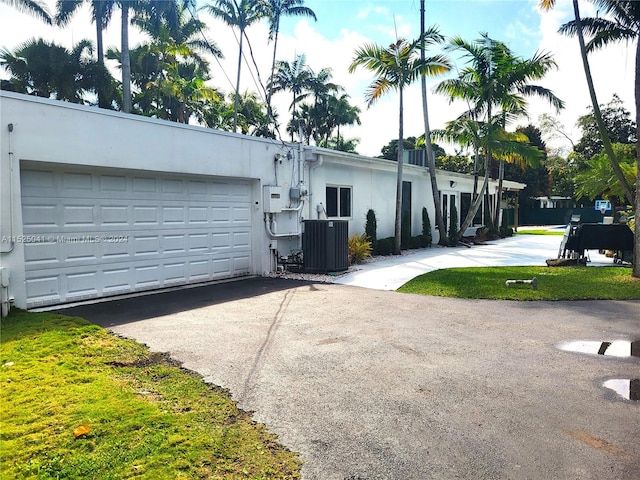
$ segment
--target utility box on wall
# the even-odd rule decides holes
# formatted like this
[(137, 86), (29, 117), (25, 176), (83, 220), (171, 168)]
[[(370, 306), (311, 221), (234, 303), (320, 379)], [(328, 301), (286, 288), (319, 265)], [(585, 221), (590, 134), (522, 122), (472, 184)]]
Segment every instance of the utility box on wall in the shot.
[(284, 207), (287, 199), (283, 197), (283, 187), (279, 186), (275, 186), (265, 185), (263, 188), (263, 207), (265, 213), (280, 213)]
[(302, 237), (304, 271), (320, 273), (343, 271), (349, 268), (348, 253), (348, 222), (344, 220), (304, 220), (303, 225), (304, 229)]

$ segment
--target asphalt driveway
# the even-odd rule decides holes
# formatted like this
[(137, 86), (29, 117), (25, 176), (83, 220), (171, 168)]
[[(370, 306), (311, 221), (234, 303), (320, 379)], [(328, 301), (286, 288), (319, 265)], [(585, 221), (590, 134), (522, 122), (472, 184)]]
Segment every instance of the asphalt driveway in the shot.
[(64, 313), (81, 316), (148, 345), (152, 350), (169, 352), (187, 368), (199, 372), (209, 382), (228, 388), (240, 407), (253, 412), (287, 447), (302, 454), (304, 479), (450, 479), (454, 478), (537, 479), (640, 479), (640, 405), (601, 387), (608, 378), (640, 378), (640, 358), (614, 358), (566, 352), (556, 346), (566, 340), (626, 340), (640, 338), (640, 301), (530, 302), (467, 300), (419, 296), (333, 284), (317, 284), (266, 278), (258, 278), (67, 309)]

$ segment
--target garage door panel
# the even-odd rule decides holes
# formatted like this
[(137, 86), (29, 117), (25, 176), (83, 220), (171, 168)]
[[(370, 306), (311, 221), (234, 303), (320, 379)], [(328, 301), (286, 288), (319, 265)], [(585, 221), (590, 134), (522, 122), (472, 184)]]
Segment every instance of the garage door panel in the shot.
[(32, 204), (23, 205), (23, 224), (25, 227), (38, 228), (44, 228), (48, 229), (53, 226), (56, 226), (57, 210), (55, 205), (38, 203)]
[(249, 208), (235, 207), (232, 210), (233, 222), (236, 224), (248, 224), (250, 221), (250, 212)]
[(172, 234), (170, 235), (163, 235), (162, 240), (162, 252), (166, 255), (171, 255), (182, 254), (186, 252), (185, 246), (186, 238), (186, 234)]
[(250, 258), (249, 254), (244, 256), (238, 256), (234, 258), (233, 259), (233, 270), (236, 271), (248, 270), (250, 267)]
[(125, 192), (127, 188), (127, 177), (120, 175), (99, 175), (99, 187), (100, 191), (107, 192)]
[(62, 289), (60, 284), (61, 276), (56, 274), (49, 275), (38, 276), (26, 279), (26, 285), (27, 297), (29, 301), (29, 306), (36, 306), (48, 304), (57, 303), (60, 301), (60, 295), (59, 293)]
[(188, 222), (190, 225), (207, 224), (209, 223), (209, 208), (202, 206), (188, 206)]
[(96, 288), (97, 283), (97, 272), (93, 271), (91, 272), (85, 272), (70, 274), (66, 276), (68, 295), (76, 298), (81, 297), (94, 297), (98, 295), (98, 288)]
[(232, 262), (230, 258), (220, 258), (212, 260), (212, 267), (214, 275), (221, 276), (230, 275), (232, 270), (231, 266)]
[(26, 269), (35, 268), (34, 265), (39, 265), (45, 263), (55, 264), (58, 263), (59, 259), (58, 245), (53, 242), (29, 242), (24, 244), (25, 263)]
[(185, 262), (178, 262), (176, 263), (166, 263), (164, 267), (165, 273), (164, 271), (165, 283), (170, 284), (183, 284), (187, 282), (186, 267)]
[(103, 270), (102, 280), (103, 286), (103, 293), (106, 295), (127, 293), (131, 291), (131, 286), (129, 285), (129, 281), (131, 273), (131, 268), (126, 267), (124, 268), (107, 268)]
[(61, 176), (63, 189), (66, 195), (71, 196), (85, 196), (87, 192), (92, 192), (94, 189), (94, 176), (90, 173), (63, 173)]
[(151, 193), (158, 193), (158, 183), (156, 178), (150, 177), (134, 177), (132, 185), (133, 191), (135, 193), (140, 193), (144, 194)]
[(63, 225), (66, 227), (95, 227), (96, 223), (95, 216), (95, 207), (92, 203), (91, 205), (86, 204), (84, 205), (63, 205)]
[(162, 225), (185, 225), (185, 208), (182, 206), (162, 206)]
[(126, 226), (130, 223), (129, 216), (129, 208), (125, 205), (98, 205), (99, 211), (100, 224), (109, 227)]
[(81, 262), (94, 264), (98, 258), (102, 257), (102, 245), (87, 241), (75, 243), (63, 243), (60, 245), (63, 252), (60, 256), (66, 262)]
[(139, 205), (133, 207), (133, 225), (137, 226), (141, 225), (146, 227), (149, 226), (154, 226), (158, 225), (158, 207), (153, 205)]
[(39, 235), (39, 242), (25, 244), (25, 261), (28, 307), (32, 307), (158, 288), (251, 274), (251, 184), (246, 182), (161, 174), (143, 175), (136, 173), (128, 175), (106, 169), (98, 172), (80, 168), (64, 167), (64, 172), (40, 166), (22, 169), (24, 235)]
[(34, 196), (39, 193), (46, 196), (49, 195), (55, 191), (55, 183), (53, 170), (40, 170), (38, 171), (30, 171), (26, 176), (23, 173), (21, 183), (23, 193), (27, 193), (30, 196)]
[(121, 261), (121, 259), (131, 256), (130, 249), (132, 247), (132, 243), (128, 237), (127, 241), (107, 242), (102, 243), (101, 247), (102, 249), (102, 258), (108, 261)]
[(179, 180), (163, 179), (161, 186), (163, 195), (170, 195), (175, 194), (182, 195), (185, 191), (185, 185), (183, 181)]

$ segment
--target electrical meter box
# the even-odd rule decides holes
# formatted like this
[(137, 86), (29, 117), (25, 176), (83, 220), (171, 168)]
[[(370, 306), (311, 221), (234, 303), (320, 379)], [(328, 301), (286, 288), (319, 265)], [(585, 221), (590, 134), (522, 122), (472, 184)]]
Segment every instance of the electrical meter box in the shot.
[(283, 188), (280, 186), (271, 186), (267, 185), (263, 187), (263, 204), (265, 213), (280, 213), (285, 206), (286, 201), (288, 200), (283, 194)]

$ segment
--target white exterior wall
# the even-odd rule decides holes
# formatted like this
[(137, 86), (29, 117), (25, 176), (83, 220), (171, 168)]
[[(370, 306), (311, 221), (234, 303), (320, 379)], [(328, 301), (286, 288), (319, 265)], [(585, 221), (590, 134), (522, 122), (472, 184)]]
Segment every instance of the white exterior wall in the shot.
[[(9, 296), (14, 298), (16, 306), (25, 308), (25, 277), (20, 178), (20, 163), (25, 161), (183, 174), (250, 180), (252, 187), (252, 245), (253, 251), (251, 273), (260, 275), (271, 270), (272, 259), (269, 250), (269, 238), (265, 229), (262, 186), (275, 184), (274, 157), (278, 154), (286, 156), (287, 152), (296, 148), (275, 141), (119, 113), (0, 91), (0, 236), (4, 240), (0, 245), (0, 267), (9, 270), (11, 289), (2, 289), (2, 301), (6, 301)], [(284, 169), (294, 168), (295, 161), (280, 167), (280, 184), (288, 195), (292, 174)], [(286, 220), (292, 215), (283, 215), (284, 221), (278, 224), (280, 231), (295, 232), (299, 227), (296, 217), (291, 223)], [(294, 237), (278, 243), (286, 248), (290, 244), (298, 247), (300, 240)]]
[[(320, 218), (315, 208), (321, 201), (326, 207), (326, 185), (352, 186), (352, 216), (344, 219), (349, 221), (349, 235), (364, 232), (367, 211), (372, 208), (376, 215), (378, 239), (394, 236), (397, 162), (376, 158), (363, 157), (358, 155), (311, 147), (306, 151), (306, 158), (310, 171), (310, 195), (305, 217), (309, 219)], [(430, 219), (433, 239), (436, 244), (439, 238), (435, 220), (435, 212), (428, 168), (406, 164), (403, 167), (403, 180), (411, 183), (412, 203), (412, 236), (422, 234), (422, 208), (426, 206)], [(460, 209), (461, 193), (473, 193), (473, 176), (438, 170), (436, 174), (441, 196), (447, 194), (456, 196), (456, 208)], [(497, 189), (497, 181), (490, 181), (488, 188), (490, 195), (494, 195)], [(517, 185), (512, 182), (504, 182), (513, 188)], [(478, 188), (481, 186), (482, 178), (480, 178)], [(458, 225), (464, 220), (459, 218)]]
[[(348, 219), (350, 235), (364, 232), (367, 211), (372, 208), (376, 214), (378, 239), (394, 235), (397, 162), (314, 147), (308, 147), (148, 118), (0, 91), (0, 238), (0, 270), (10, 274), (10, 288), (0, 286), (0, 304), (6, 309), (10, 296), (18, 307), (25, 308), (26, 302), (24, 242), (19, 239), (23, 236), (22, 199), (20, 169), (22, 165), (76, 166), (117, 169), (126, 172), (153, 172), (161, 174), (204, 176), (209, 179), (242, 180), (251, 184), (251, 274), (264, 274), (275, 269), (274, 252), (285, 256), (302, 247), (301, 236), (289, 235), (301, 232), (301, 220), (319, 218), (316, 207), (320, 203), (326, 206), (326, 185), (347, 186), (351, 188), (351, 215)], [(412, 236), (422, 232), (422, 208), (426, 206), (430, 217), (434, 242), (438, 241), (429, 175), (427, 168), (405, 164), (403, 178), (412, 184)], [(459, 208), (461, 192), (473, 192), (473, 177), (437, 170), (438, 186), (442, 194), (454, 194)], [(282, 212), (267, 215), (264, 186), (280, 186)], [(289, 187), (298, 187), (303, 194), (303, 203), (289, 198)], [(491, 195), (495, 193), (496, 182), (492, 181), (489, 187)], [(525, 186), (505, 181), (512, 189)], [(273, 235), (268, 233), (267, 224), (271, 226)]]

